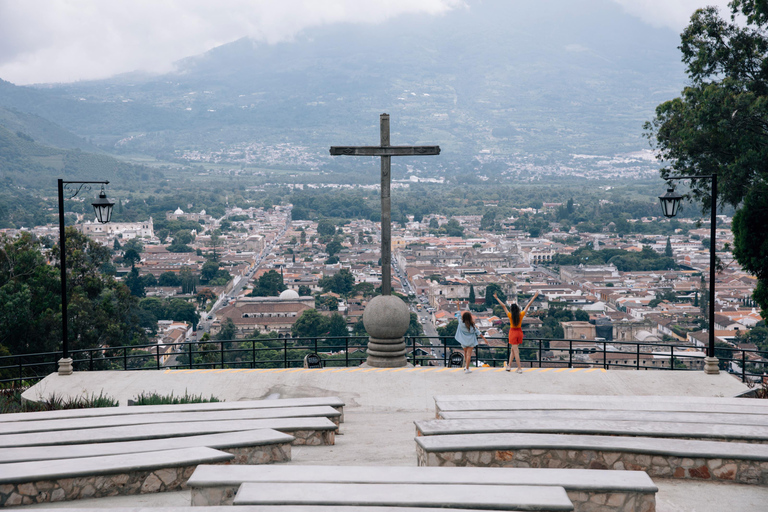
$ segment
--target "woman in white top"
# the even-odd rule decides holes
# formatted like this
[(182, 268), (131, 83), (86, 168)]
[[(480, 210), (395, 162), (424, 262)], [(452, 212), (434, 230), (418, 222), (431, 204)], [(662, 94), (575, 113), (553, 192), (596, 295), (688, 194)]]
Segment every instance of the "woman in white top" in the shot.
[(465, 365), (464, 372), (471, 373), (469, 367), (471, 360), (473, 348), (478, 345), (477, 337), (479, 336), (487, 343), (486, 339), (479, 331), (475, 325), (472, 314), (468, 311), (462, 314), (461, 322), (458, 324), (455, 338), (463, 348)]

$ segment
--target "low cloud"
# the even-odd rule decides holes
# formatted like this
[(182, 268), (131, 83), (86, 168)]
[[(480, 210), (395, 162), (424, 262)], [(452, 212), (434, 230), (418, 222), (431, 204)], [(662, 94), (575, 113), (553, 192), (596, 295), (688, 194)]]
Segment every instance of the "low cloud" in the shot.
[(687, 25), (693, 12), (697, 9), (712, 5), (719, 8), (722, 16), (729, 16), (728, 0), (612, 0), (623, 7), (626, 12), (639, 18), (652, 26), (670, 28), (680, 33)]
[(306, 28), (339, 22), (378, 23), (402, 14), (415, 13), (439, 15), (464, 5), (464, 0), (231, 0), (107, 0), (0, 0), (0, 78), (19, 84), (72, 81), (101, 78), (136, 70), (160, 73), (170, 71), (174, 61), (247, 36), (259, 41), (274, 43), (291, 39)]

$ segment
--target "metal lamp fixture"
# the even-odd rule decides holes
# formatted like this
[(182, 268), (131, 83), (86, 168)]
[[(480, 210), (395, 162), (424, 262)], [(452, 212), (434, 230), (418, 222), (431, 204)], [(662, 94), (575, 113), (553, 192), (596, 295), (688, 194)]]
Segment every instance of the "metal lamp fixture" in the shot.
[(98, 197), (92, 203), (98, 222), (106, 224), (110, 221), (113, 207), (115, 203), (107, 198), (105, 191), (105, 186), (109, 181), (66, 181), (58, 178), (58, 200), (60, 263), (61, 287), (62, 345), (62, 357), (58, 362), (58, 375), (68, 375), (73, 373), (73, 361), (69, 354), (68, 331), (68, 313), (66, 247), (66, 235), (64, 213), (65, 190), (69, 195), (69, 199), (74, 198), (82, 189), (90, 190), (90, 185), (101, 184), (101, 191)]
[[(719, 374), (719, 362), (715, 355), (715, 305), (716, 295), (715, 291), (716, 281), (716, 232), (717, 210), (717, 174), (711, 175), (697, 175), (666, 177), (667, 181), (676, 180), (703, 179), (711, 181), (710, 209), (710, 259), (709, 268), (708, 339), (707, 354), (704, 360), (705, 364), (704, 371), (708, 374)], [(669, 186), (666, 194), (659, 197), (663, 213), (667, 217), (674, 217), (677, 213), (683, 197), (675, 192), (673, 187)]]
[(664, 216), (669, 218), (674, 217), (677, 213), (682, 200), (683, 196), (675, 192), (674, 187), (669, 187), (666, 194), (658, 197), (661, 205), (662, 211)]
[(110, 222), (113, 207), (115, 203), (106, 197), (104, 185), (102, 185), (100, 194), (96, 200), (92, 203), (98, 222), (104, 224)]

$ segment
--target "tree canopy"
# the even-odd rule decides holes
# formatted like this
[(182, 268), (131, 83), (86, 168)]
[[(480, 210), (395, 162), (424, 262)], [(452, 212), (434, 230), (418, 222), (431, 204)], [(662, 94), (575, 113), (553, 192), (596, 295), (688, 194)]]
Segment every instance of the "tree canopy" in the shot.
[[(734, 220), (734, 254), (738, 262), (759, 278), (754, 297), (763, 310), (763, 316), (768, 310), (768, 284), (765, 270), (768, 266), (768, 249), (765, 245), (765, 231), (761, 221), (766, 206), (765, 185), (768, 175), (765, 163), (768, 159), (768, 13), (765, 2), (754, 0), (732, 0), (729, 5), (731, 12), (730, 20), (722, 17), (715, 6), (696, 10), (682, 35), (680, 48), (690, 82), (679, 97), (657, 106), (655, 118), (646, 124), (646, 132), (666, 166), (661, 170), (662, 177), (677, 176), (718, 175), (718, 202), (739, 207)], [(691, 195), (700, 202), (703, 211), (709, 211), (711, 200), (711, 180), (693, 178), (691, 182)], [(746, 18), (746, 23), (736, 19), (740, 14)]]

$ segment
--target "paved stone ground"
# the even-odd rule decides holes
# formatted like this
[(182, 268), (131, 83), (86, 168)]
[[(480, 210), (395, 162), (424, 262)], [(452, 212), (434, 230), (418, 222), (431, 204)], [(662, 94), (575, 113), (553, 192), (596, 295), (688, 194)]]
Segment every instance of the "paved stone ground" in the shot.
[[(346, 400), (345, 421), (334, 446), (293, 446), (291, 464), (386, 465), (416, 465), (413, 421), (434, 418), (433, 395), (528, 393), (551, 394), (732, 396), (748, 389), (730, 375), (707, 376), (703, 372), (566, 370), (529, 370), (521, 375), (494, 369), (477, 370), (465, 375), (461, 371), (413, 368), (388, 370), (361, 369), (289, 370), (253, 371), (224, 370), (116, 372), (84, 372), (65, 377), (51, 375), (24, 395), (29, 398), (52, 392), (66, 396), (104, 392), (125, 402), (142, 391), (152, 391), (214, 395), (225, 400), (334, 395)], [(661, 492), (657, 494), (657, 512), (706, 512), (720, 510), (732, 510), (742, 512), (764, 512), (768, 501), (768, 488), (743, 485), (656, 480)], [(170, 493), (48, 504), (44, 507), (138, 507), (189, 506), (189, 491)]]

